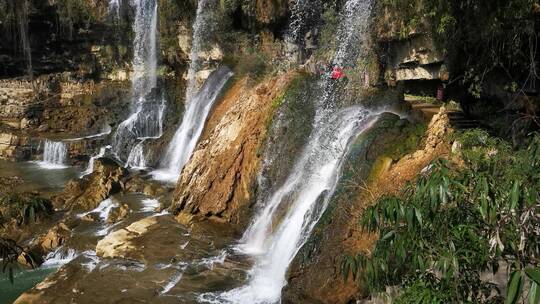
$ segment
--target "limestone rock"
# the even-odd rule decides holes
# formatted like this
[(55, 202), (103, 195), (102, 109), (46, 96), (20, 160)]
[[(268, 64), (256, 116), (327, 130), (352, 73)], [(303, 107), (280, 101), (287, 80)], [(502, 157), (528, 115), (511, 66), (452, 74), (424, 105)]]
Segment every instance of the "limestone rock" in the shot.
[(59, 223), (49, 230), (38, 242), (40, 248), (42, 252), (50, 252), (56, 249), (62, 245), (71, 235), (71, 229), (69, 229), (65, 223)]
[(271, 1), (265, 0), (255, 0), (255, 8), (257, 21), (258, 21), (264, 24), (270, 24), (278, 22), (281, 19), (286, 16), (288, 9), (288, 0), (275, 0)]
[(149, 217), (136, 222), (135, 222), (127, 227), (111, 233), (101, 240), (98, 243), (96, 247), (96, 254), (101, 257), (106, 258), (132, 258), (136, 259), (138, 257), (137, 248), (132, 242), (132, 240), (146, 233), (150, 227), (157, 223), (157, 217)]
[(126, 204), (121, 204), (121, 205), (112, 209), (107, 219), (107, 223), (109, 224), (113, 224), (122, 221), (131, 211), (130, 207)]
[(127, 171), (113, 160), (106, 158), (101, 158), (94, 161), (94, 172), (82, 179), (75, 179), (70, 181), (66, 186), (63, 193), (54, 199), (55, 207), (60, 208), (83, 210), (90, 210), (97, 207), (99, 203), (111, 195), (120, 191), (123, 187), (122, 179), (127, 176)]
[[(283, 292), (282, 303), (351, 303), (362, 297), (362, 289), (354, 279), (343, 281), (340, 265), (345, 255), (354, 255), (360, 252), (370, 252), (377, 235), (362, 232), (358, 225), (363, 210), (381, 196), (394, 194), (420, 174), (421, 170), (434, 160), (446, 154), (450, 147), (445, 143), (451, 130), (448, 117), (443, 107), (432, 119), (417, 150), (401, 157), (396, 163), (380, 154), (387, 149), (404, 141), (399, 117), (394, 118), (396, 123), (381, 126), (381, 121), (377, 122), (367, 136), (360, 137), (361, 143), (367, 144), (367, 151), (358, 150), (353, 146), (350, 153), (362, 152), (356, 163), (344, 165), (345, 170), (354, 170), (354, 174), (349, 174), (359, 181), (355, 182), (340, 179), (337, 188), (357, 184), (356, 188), (349, 188), (344, 197), (337, 190), (334, 194), (324, 215), (328, 220), (318, 223), (309, 239), (300, 250), (288, 269), (288, 283)], [(346, 209), (338, 206), (345, 202), (351, 205)], [(391, 115), (383, 114), (388, 122), (392, 122)], [(366, 176), (369, 170), (371, 176), (364, 181), (362, 175)], [(349, 154), (347, 162), (354, 159)], [(344, 171), (343, 176), (348, 174)]]
[(185, 58), (188, 58), (189, 56), (190, 51), (191, 47), (191, 31), (184, 24), (180, 24), (179, 26), (177, 40), (178, 38), (178, 45)]
[(165, 194), (169, 191), (163, 184), (144, 178), (139, 175), (137, 175), (128, 179), (125, 183), (124, 189), (127, 191), (137, 193), (143, 193), (149, 196), (156, 197), (161, 196)]

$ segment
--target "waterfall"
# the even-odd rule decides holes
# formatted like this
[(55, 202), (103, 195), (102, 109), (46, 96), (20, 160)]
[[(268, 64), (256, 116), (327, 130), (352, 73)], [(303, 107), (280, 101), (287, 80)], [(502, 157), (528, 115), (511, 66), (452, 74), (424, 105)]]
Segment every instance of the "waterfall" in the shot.
[[(254, 221), (244, 235), (239, 249), (248, 254), (254, 255), (256, 259), (255, 265), (249, 272), (250, 279), (247, 285), (221, 294), (219, 298), (225, 301), (233, 303), (274, 303), (279, 301), (282, 289), (286, 284), (286, 270), (298, 251), (307, 240), (312, 230), (322, 215), (326, 208), (337, 182), (343, 159), (349, 143), (370, 126), (374, 116), (361, 107), (349, 107), (336, 112), (328, 118), (328, 123), (322, 128), (317, 130), (310, 140), (285, 183), (273, 193), (263, 210), (256, 217)], [(281, 219), (277, 216), (284, 208), (288, 211)], [(274, 226), (276, 222), (280, 223)]]
[[(132, 85), (132, 94), (131, 115), (119, 125), (113, 139), (112, 150), (120, 160), (125, 161), (134, 153), (134, 149), (144, 149), (141, 143), (146, 139), (162, 137), (163, 116), (165, 108), (165, 99), (156, 94), (157, 80), (157, 16), (158, 8), (156, 0), (132, 0), (136, 10), (134, 25), (133, 26), (135, 35), (134, 42), (134, 51)], [(137, 167), (144, 167), (146, 161), (139, 158), (137, 163), (130, 162), (130, 165)]]
[(213, 25), (215, 8), (217, 5), (217, 0), (199, 0), (198, 5), (196, 19), (193, 25), (193, 33), (192, 46), (190, 52), (190, 64), (187, 75), (186, 104), (186, 108), (180, 125), (167, 149), (166, 153), (162, 159), (160, 165), (160, 169), (153, 173), (154, 178), (165, 181), (176, 182), (182, 169), (189, 159), (203, 130), (208, 115), (221, 90), (233, 73), (227, 68), (223, 67), (212, 73), (205, 83), (201, 90), (197, 93), (197, 83), (196, 74), (201, 68), (202, 62), (199, 55), (205, 47), (204, 42), (210, 41)]
[(77, 257), (78, 253), (73, 249), (69, 248), (64, 248), (63, 246), (59, 246), (55, 251), (48, 253), (45, 258), (45, 262), (40, 267), (59, 267), (64, 265), (68, 263)]
[(120, 0), (110, 0), (109, 2), (108, 11), (109, 9), (109, 14), (110, 16), (114, 16), (117, 18), (119, 18), (120, 12)]
[(286, 51), (290, 59), (295, 62), (305, 59), (306, 41), (306, 34), (311, 30), (313, 36), (318, 29), (318, 25), (312, 21), (322, 13), (322, 5), (321, 0), (290, 0), (290, 9), (291, 15), (287, 31), (285, 36), (286, 46)]
[(178, 178), (182, 169), (189, 159), (203, 130), (206, 119), (213, 105), (222, 89), (233, 73), (227, 67), (222, 67), (211, 74), (198, 94), (194, 96), (188, 105), (183, 117), (181, 124), (168, 147), (167, 151), (162, 160), (160, 169), (153, 172), (153, 177), (159, 180), (175, 182)]
[(144, 144), (145, 140), (143, 140), (137, 144), (131, 151), (128, 157), (127, 164), (128, 167), (137, 168), (145, 168), (146, 166), (146, 158), (144, 152)]
[[(336, 82), (325, 77), (321, 80), (321, 86), (324, 91), (315, 102), (316, 108), (313, 131), (299, 158), (286, 181), (266, 200), (258, 203), (262, 208), (257, 214), (238, 245), (239, 250), (254, 257), (255, 261), (254, 265), (248, 273), (249, 277), (246, 285), (220, 294), (209, 293), (200, 295), (199, 300), (214, 303), (279, 303), (281, 296), (281, 290), (286, 284), (286, 272), (294, 257), (307, 240), (326, 208), (337, 184), (342, 164), (350, 143), (371, 126), (377, 116), (361, 106), (355, 106), (339, 109), (340, 105), (335, 96)], [(337, 47), (333, 63), (342, 66), (353, 66), (363, 49), (371, 8), (371, 0), (348, 0), (344, 5), (336, 38)]]
[(192, 44), (189, 57), (190, 61), (187, 77), (186, 103), (190, 103), (197, 90), (197, 81), (196, 74), (201, 69), (202, 63), (199, 54), (205, 47), (204, 43), (210, 41), (214, 19), (214, 13), (217, 6), (217, 0), (199, 0), (196, 15), (195, 21), (193, 25)]
[(44, 168), (51, 169), (57, 169), (66, 167), (67, 155), (67, 147), (65, 143), (52, 141), (45, 139), (44, 142), (43, 157), (43, 161), (39, 162), (40, 166)]
[(91, 157), (89, 161), (88, 165), (84, 172), (82, 172), (81, 177), (83, 177), (87, 175), (92, 173), (94, 169), (94, 164), (95, 160), (104, 156), (106, 152), (106, 150), (111, 148), (111, 146), (104, 146), (106, 147), (101, 147), (97, 155)]

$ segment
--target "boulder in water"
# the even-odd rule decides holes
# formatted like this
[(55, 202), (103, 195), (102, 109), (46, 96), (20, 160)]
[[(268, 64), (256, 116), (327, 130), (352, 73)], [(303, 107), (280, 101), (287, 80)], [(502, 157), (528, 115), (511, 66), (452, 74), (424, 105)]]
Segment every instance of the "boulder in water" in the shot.
[(61, 222), (53, 227), (43, 236), (38, 240), (38, 245), (42, 252), (49, 252), (54, 250), (64, 244), (65, 240), (71, 236), (71, 230), (65, 223)]
[(131, 210), (128, 204), (122, 204), (121, 205), (117, 207), (113, 207), (107, 219), (107, 223), (109, 224), (113, 224), (121, 221), (125, 218), (126, 218), (129, 213), (131, 213)]
[(72, 180), (67, 184), (63, 193), (55, 199), (55, 204), (58, 208), (82, 210), (88, 211), (95, 208), (105, 199), (111, 195), (120, 191), (124, 188), (123, 179), (128, 175), (128, 171), (122, 167), (114, 160), (107, 158), (100, 158), (94, 161), (94, 172), (82, 179), (76, 179)]

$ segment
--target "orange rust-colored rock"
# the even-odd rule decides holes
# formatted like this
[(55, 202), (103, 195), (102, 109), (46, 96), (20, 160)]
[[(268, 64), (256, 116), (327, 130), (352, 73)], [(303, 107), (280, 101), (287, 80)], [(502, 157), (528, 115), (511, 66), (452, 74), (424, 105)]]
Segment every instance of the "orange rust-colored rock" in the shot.
[(247, 79), (239, 80), (225, 95), (221, 102), (212, 113), (201, 141), (193, 155), (183, 171), (175, 191), (173, 209), (179, 221), (187, 223), (208, 218), (221, 222), (238, 223), (246, 222), (247, 218), (242, 216), (248, 211), (253, 195), (252, 187), (255, 181), (260, 162), (258, 151), (265, 137), (268, 120), (272, 109), (271, 105), (273, 100), (279, 96), (287, 88), (293, 77), (293, 73), (288, 73), (265, 81), (254, 87), (250, 87)]

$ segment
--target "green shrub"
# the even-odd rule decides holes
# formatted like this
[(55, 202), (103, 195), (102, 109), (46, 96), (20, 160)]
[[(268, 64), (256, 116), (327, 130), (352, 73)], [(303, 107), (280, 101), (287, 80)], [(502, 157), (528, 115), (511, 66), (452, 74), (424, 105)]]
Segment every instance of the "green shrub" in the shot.
[(50, 201), (35, 195), (23, 195), (16, 193), (11, 193), (0, 198), (0, 205), (8, 211), (6, 212), (10, 218), (16, 218), (19, 224), (28, 224), (37, 222), (41, 216), (50, 216), (53, 212), (53, 208)]
[(508, 144), (481, 131), (470, 131), (458, 135), (457, 139), (461, 144), (461, 155), (465, 166), (459, 166), (442, 159), (433, 163), (428, 171), (406, 187), (399, 195), (382, 198), (376, 204), (365, 211), (361, 224), (364, 229), (378, 234), (379, 238), (371, 255), (360, 254), (355, 257), (345, 257), (342, 264), (343, 275), (347, 278), (351, 272), (355, 278), (362, 278), (372, 292), (384, 291), (386, 286), (397, 286), (402, 288), (401, 303), (427, 303), (410, 300), (420, 297), (435, 299), (433, 303), (465, 302), (486, 303), (492, 301), (499, 302), (500, 297), (488, 297), (493, 292), (500, 292), (493, 284), (481, 280), (480, 275), (485, 272), (497, 272), (500, 264), (508, 266), (511, 273), (507, 303), (515, 303), (521, 295), (523, 282), (528, 280), (531, 285), (529, 300), (540, 296), (539, 281), (534, 278), (539, 274), (540, 237), (539, 233), (540, 223), (540, 135), (535, 135), (528, 147), (517, 151), (511, 150)]

